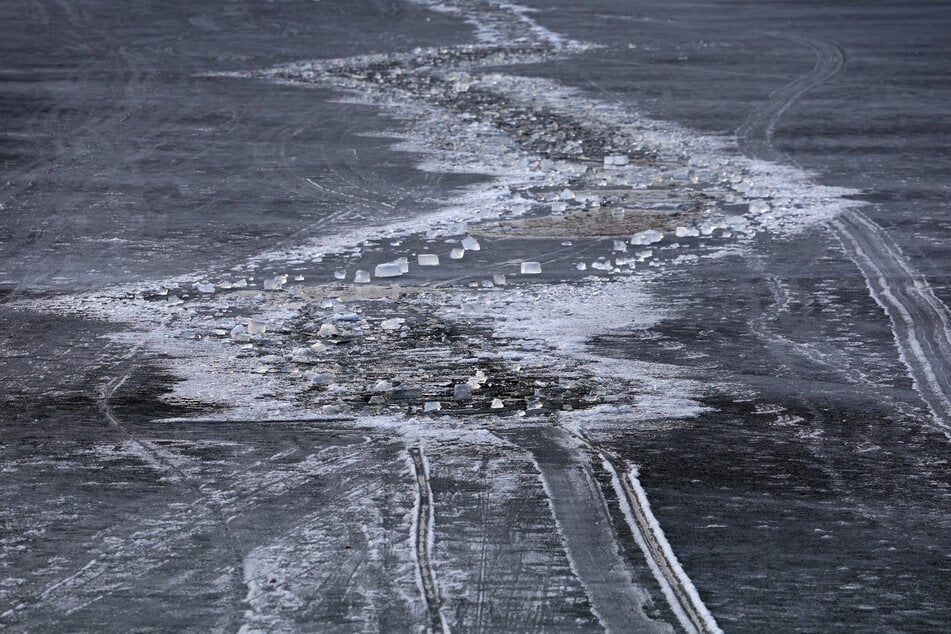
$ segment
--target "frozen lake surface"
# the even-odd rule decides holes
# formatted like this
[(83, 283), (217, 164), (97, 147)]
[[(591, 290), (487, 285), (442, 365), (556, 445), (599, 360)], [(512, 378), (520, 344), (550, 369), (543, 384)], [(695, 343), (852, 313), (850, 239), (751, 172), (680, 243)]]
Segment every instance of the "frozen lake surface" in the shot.
[(770, 2), (347, 0), (206, 3), (15, 0), (0, 7), (0, 163), (0, 629), (12, 631), (699, 631), (942, 631), (951, 617), (951, 360), (948, 81), (950, 10), (941, 3)]

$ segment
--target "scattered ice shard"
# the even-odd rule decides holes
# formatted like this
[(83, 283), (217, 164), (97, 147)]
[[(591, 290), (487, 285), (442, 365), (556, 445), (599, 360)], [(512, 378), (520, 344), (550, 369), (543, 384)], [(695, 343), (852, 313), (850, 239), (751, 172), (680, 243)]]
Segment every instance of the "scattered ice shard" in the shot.
[(467, 223), (463, 222), (453, 222), (448, 225), (447, 230), (448, 235), (459, 235), (464, 234), (467, 230)]
[(304, 276), (300, 274), (296, 275), (295, 275), (293, 279), (298, 282), (304, 281)]
[(169, 295), (166, 301), (166, 305), (171, 306), (177, 306), (182, 304), (185, 302), (181, 298), (176, 295)]
[(493, 281), (496, 286), (506, 286), (507, 282), (505, 275), (499, 274), (494, 274), (493, 277)]
[(363, 284), (364, 283), (369, 283), (371, 280), (369, 272), (362, 270), (357, 270), (354, 277), (354, 282)]
[(551, 211), (554, 213), (564, 213), (567, 209), (567, 203), (562, 201), (556, 201), (551, 204)]
[(272, 291), (273, 290), (281, 290), (288, 280), (288, 275), (280, 275), (273, 278), (267, 279), (263, 282), (263, 286), (264, 290)]
[(542, 271), (541, 265), (539, 262), (527, 261), (521, 263), (521, 274), (525, 275), (534, 274), (540, 274)]
[(336, 335), (340, 332), (333, 324), (323, 323), (317, 333), (317, 337), (328, 337)]
[(245, 278), (240, 278), (232, 284), (232, 288), (246, 288), (248, 285), (247, 279)]
[(331, 380), (330, 374), (326, 373), (317, 373), (309, 375), (310, 380), (313, 385), (320, 386), (325, 386), (330, 384)]
[(479, 251), (481, 248), (480, 244), (473, 236), (468, 236), (462, 240), (461, 244), (464, 249), (468, 251)]
[(707, 236), (712, 234), (715, 228), (710, 222), (705, 222), (700, 225), (699, 229), (701, 234)]
[(463, 383), (454, 385), (453, 392), (453, 398), (457, 401), (467, 401), (471, 400), (472, 394), (472, 387), (467, 383)]
[(724, 220), (730, 228), (736, 230), (743, 229), (748, 223), (747, 219), (741, 215), (732, 215), (724, 218)]
[(580, 262), (576, 264), (576, 269), (580, 271), (585, 271), (587, 268), (587, 264), (584, 262)]
[(374, 272), (374, 276), (378, 278), (384, 278), (397, 277), (403, 275), (404, 272), (401, 263), (394, 261), (376, 265)]
[(462, 259), (465, 253), (465, 249), (461, 248), (453, 248), (450, 253), (450, 259)]
[(392, 331), (399, 330), (402, 326), (405, 320), (402, 318), (390, 318), (392, 319), (387, 319), (381, 322), (381, 329), (385, 331)]
[(334, 272), (334, 278), (338, 280), (344, 280), (346, 277), (346, 271), (342, 269), (336, 269)]
[(372, 392), (378, 394), (387, 392), (393, 389), (393, 385), (389, 381), (381, 379), (377, 381), (371, 389)]
[[(230, 331), (230, 335), (232, 339), (245, 341), (250, 340), (246, 333), (246, 329), (244, 325), (239, 324), (233, 327)], [(238, 338), (241, 337), (241, 339)]]
[(574, 200), (576, 196), (574, 192), (570, 189), (566, 188), (560, 193), (559, 198), (566, 201), (569, 200)]
[(319, 362), (319, 358), (316, 352), (312, 349), (308, 347), (297, 347), (292, 350), (290, 359), (293, 363), (306, 364), (315, 364)]
[(677, 226), (675, 230), (675, 237), (696, 237), (700, 235), (700, 232), (695, 228), (690, 228), (681, 226)]
[(490, 408), (493, 409), (500, 409), (504, 408), (504, 404), (502, 400), (498, 398), (494, 398), (491, 403)]
[(439, 259), (438, 255), (434, 254), (419, 254), (418, 259), (418, 264), (421, 266), (439, 266)]
[(627, 246), (625, 242), (621, 240), (613, 240), (613, 251), (620, 252), (627, 252)]
[(267, 329), (267, 322), (265, 321), (254, 319), (250, 319), (248, 323), (247, 330), (250, 334), (264, 334)]
[(429, 413), (433, 412), (437, 412), (441, 410), (441, 403), (438, 401), (427, 401), (424, 405), (424, 412)]
[(614, 268), (610, 261), (599, 260), (591, 263), (591, 268), (593, 269), (603, 271), (609, 271)]
[(663, 239), (663, 233), (653, 229), (643, 231), (636, 234), (630, 239), (630, 244), (643, 246), (653, 244), (659, 242)]

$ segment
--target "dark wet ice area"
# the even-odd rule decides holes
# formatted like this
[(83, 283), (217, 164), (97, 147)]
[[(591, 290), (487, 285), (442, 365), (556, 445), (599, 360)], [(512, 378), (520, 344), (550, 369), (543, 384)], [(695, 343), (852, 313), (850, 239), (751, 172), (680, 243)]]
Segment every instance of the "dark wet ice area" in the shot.
[(302, 1), (270, 3), (10, 2), (0, 8), (0, 167), (0, 470), (0, 627), (16, 631), (763, 631), (941, 631), (951, 616), (949, 538), (951, 363), (948, 267), (947, 36), (951, 12), (939, 3), (661, 2)]

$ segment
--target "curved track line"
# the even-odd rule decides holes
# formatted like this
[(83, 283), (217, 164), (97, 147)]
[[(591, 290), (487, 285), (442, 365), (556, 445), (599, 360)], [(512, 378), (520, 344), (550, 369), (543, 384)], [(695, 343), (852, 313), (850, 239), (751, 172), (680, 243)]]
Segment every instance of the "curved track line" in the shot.
[(420, 447), (408, 449), (410, 455), (417, 484), (417, 498), (412, 529), (412, 538), (419, 576), (426, 603), (429, 620), (427, 630), (434, 633), (450, 631), (441, 612), (441, 601), (431, 565), (431, 545), (434, 535), (434, 517), (432, 507), (432, 492), (429, 482), (427, 465)]
[[(951, 314), (946, 306), (934, 293), (924, 276), (915, 269), (883, 228), (858, 210), (848, 210), (827, 224), (846, 252), (862, 273), (872, 297), (888, 316), (900, 358), (907, 368), (916, 390), (931, 412), (934, 424), (951, 439)], [(772, 145), (772, 135), (777, 121), (801, 95), (835, 75), (843, 68), (845, 57), (842, 49), (834, 44), (795, 36), (781, 36), (809, 46), (817, 57), (816, 64), (810, 72), (773, 93), (767, 103), (754, 110), (737, 132), (737, 141), (744, 154), (755, 159), (774, 161), (784, 156)]]
[(845, 54), (840, 47), (832, 43), (813, 40), (797, 36), (770, 34), (775, 37), (780, 37), (806, 45), (812, 49), (816, 57), (816, 63), (811, 71), (772, 93), (769, 100), (752, 111), (736, 134), (739, 147), (746, 156), (764, 161), (777, 161), (784, 157), (783, 153), (775, 149), (772, 142), (772, 136), (776, 125), (783, 114), (806, 92), (820, 85), (841, 71), (845, 62)]

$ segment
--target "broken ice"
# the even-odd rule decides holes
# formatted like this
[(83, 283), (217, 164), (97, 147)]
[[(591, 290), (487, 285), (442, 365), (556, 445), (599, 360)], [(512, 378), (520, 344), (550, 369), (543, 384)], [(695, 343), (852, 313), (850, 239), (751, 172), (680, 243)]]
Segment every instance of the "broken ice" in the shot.
[(525, 275), (532, 274), (540, 274), (542, 271), (540, 262), (527, 261), (521, 263), (521, 274)]
[(418, 262), (419, 266), (439, 266), (439, 259), (438, 255), (434, 254), (420, 254), (418, 257)]
[(252, 319), (248, 323), (247, 329), (250, 334), (264, 334), (267, 329), (267, 322), (262, 320)]
[(630, 244), (635, 245), (641, 245), (641, 246), (653, 244), (659, 242), (663, 239), (663, 232), (651, 229), (649, 230), (643, 231), (636, 234), (630, 239)]
[(354, 283), (369, 283), (371, 280), (369, 272), (361, 270), (357, 270), (354, 277)]
[(461, 248), (453, 248), (450, 253), (450, 259), (462, 259), (465, 253), (465, 249)]
[(462, 248), (468, 251), (478, 251), (481, 249), (480, 244), (476, 239), (471, 236), (468, 236), (461, 241)]
[(404, 272), (401, 263), (397, 261), (392, 262), (388, 262), (376, 265), (374, 272), (374, 276), (378, 278), (400, 277)]

